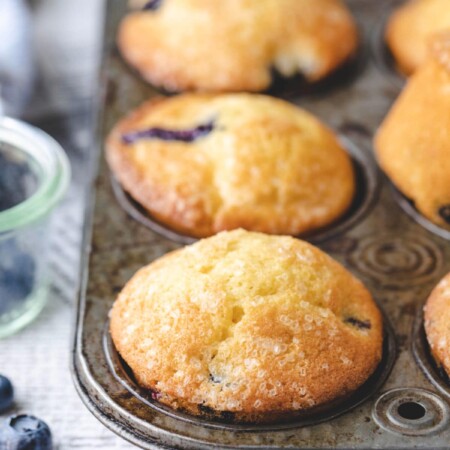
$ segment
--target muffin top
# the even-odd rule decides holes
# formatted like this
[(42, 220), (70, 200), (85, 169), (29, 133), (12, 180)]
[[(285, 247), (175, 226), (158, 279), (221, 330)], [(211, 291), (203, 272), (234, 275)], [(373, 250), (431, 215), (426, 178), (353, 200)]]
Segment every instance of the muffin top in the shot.
[(445, 228), (450, 228), (450, 58), (450, 33), (444, 33), (437, 36), (432, 43), (432, 50), (427, 61), (411, 78), (380, 127), (375, 140), (375, 145), (380, 165), (398, 188), (408, 197), (414, 201), (417, 208), (423, 215), (436, 224)]
[(425, 327), (427, 337), (433, 356), (438, 363), (447, 373), (450, 377), (450, 287), (450, 273), (443, 278), (433, 291), (428, 299), (424, 309)]
[(296, 239), (236, 230), (222, 233), (166, 255), (140, 270), (127, 284), (120, 294), (110, 314), (112, 338), (118, 351), (131, 368), (139, 384), (156, 392), (161, 402), (198, 414), (203, 411), (230, 412), (240, 421), (269, 421), (286, 412), (303, 411), (340, 399), (363, 384), (379, 364), (382, 351), (382, 317), (370, 294), (363, 285), (338, 263), (314, 246)]
[(147, 2), (141, 11), (134, 12), (126, 16), (121, 23), (117, 40), (122, 55), (147, 81), (171, 91), (194, 90), (219, 91), (258, 91), (266, 89), (271, 83), (273, 67), (286, 77), (299, 72), (312, 82), (327, 75), (354, 53), (357, 45), (357, 29), (349, 12), (341, 0), (160, 0)]
[(334, 221), (348, 209), (355, 191), (354, 175), (351, 161), (333, 133), (310, 114), (286, 102), (269, 97), (253, 94), (232, 94), (224, 95), (187, 94), (147, 102), (115, 126), (107, 141), (107, 158), (114, 173), (126, 190), (156, 218), (171, 228), (196, 237), (208, 236), (220, 231), (242, 227), (250, 230), (278, 234), (297, 234), (317, 229)]
[(429, 53), (429, 47), (430, 41), (436, 34), (450, 29), (450, 8), (448, 0), (410, 0), (393, 14), (389, 21), (386, 32), (386, 38), (389, 46), (401, 70), (408, 75), (412, 73), (426, 60)]

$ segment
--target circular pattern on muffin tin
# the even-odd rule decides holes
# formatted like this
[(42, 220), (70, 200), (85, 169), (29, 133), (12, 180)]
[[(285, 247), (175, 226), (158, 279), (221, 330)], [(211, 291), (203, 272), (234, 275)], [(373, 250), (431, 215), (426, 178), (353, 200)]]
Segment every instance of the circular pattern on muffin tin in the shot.
[(358, 247), (349, 257), (349, 261), (359, 272), (375, 281), (385, 289), (400, 289), (425, 283), (434, 279), (441, 269), (443, 262), (443, 255), (441, 250), (434, 242), (427, 238), (416, 234), (400, 236), (387, 234), (375, 237), (371, 236), (360, 241)]

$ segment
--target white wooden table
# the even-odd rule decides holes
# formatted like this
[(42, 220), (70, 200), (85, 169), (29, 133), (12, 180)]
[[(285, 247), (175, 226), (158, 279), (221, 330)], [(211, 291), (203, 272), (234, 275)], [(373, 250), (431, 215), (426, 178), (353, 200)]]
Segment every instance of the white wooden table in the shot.
[(69, 365), (78, 281), (79, 248), (83, 215), (83, 190), (86, 183), (86, 169), (93, 151), (92, 144), (92, 125), (93, 109), (91, 100), (96, 88), (96, 76), (99, 62), (104, 0), (33, 0), (34, 28), (38, 69), (41, 77), (32, 104), (26, 113), (26, 119), (45, 129), (60, 141), (71, 159), (74, 175), (70, 191), (66, 199), (55, 216), (53, 233), (55, 237), (52, 248), (53, 284), (48, 305), (40, 317), (29, 327), (13, 337), (0, 341), (0, 372), (11, 378), (16, 388), (16, 406), (10, 413), (28, 413), (36, 415), (48, 423), (54, 435), (55, 450), (76, 449), (128, 449), (135, 448), (113, 434), (91, 416), (78, 397), (72, 383)]

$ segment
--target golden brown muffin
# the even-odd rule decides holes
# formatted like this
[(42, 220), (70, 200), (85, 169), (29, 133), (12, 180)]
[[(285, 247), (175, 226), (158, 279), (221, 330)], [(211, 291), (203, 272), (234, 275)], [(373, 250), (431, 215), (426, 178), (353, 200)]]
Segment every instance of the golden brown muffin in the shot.
[(271, 82), (271, 72), (274, 67), (284, 76), (290, 76), (300, 72), (310, 81), (315, 81), (326, 76), (354, 54), (358, 39), (356, 26), (348, 10), (340, 0), (155, 0), (147, 3), (146, 9), (127, 15), (121, 23), (117, 40), (122, 55), (148, 82), (172, 91), (194, 90), (213, 91), (260, 91), (268, 88)]
[(434, 49), (434, 56), (413, 75), (381, 126), (375, 140), (375, 144), (380, 165), (396, 186), (407, 197), (413, 200), (418, 210), (431, 221), (442, 227), (450, 227), (450, 67), (450, 32), (435, 42)]
[(271, 421), (310, 411), (316, 407), (332, 404), (344, 398), (363, 384), (374, 371), (381, 359), (383, 333), (381, 315), (370, 294), (363, 285), (338, 263), (314, 246), (297, 239), (236, 230), (222, 233), (166, 255), (139, 271), (127, 284), (120, 294), (111, 311), (111, 332), (116, 348), (132, 370), (139, 384), (153, 391), (162, 403), (197, 414), (208, 414), (246, 422)]
[(220, 231), (242, 227), (247, 229), (275, 234), (299, 234), (322, 227), (332, 222), (344, 213), (350, 204), (354, 193), (354, 175), (350, 159), (333, 134), (312, 115), (286, 102), (265, 96), (245, 94), (212, 95), (187, 94), (180, 96), (147, 102), (118, 124), (107, 139), (107, 158), (113, 171), (126, 190), (156, 218), (171, 228), (196, 237), (204, 237)]
[(394, 13), (390, 19), (386, 32), (386, 40), (401, 71), (407, 75), (413, 73), (427, 58), (429, 51), (429, 41), (436, 34), (450, 29), (450, 2), (447, 0), (413, 0), (407, 2)]
[(443, 368), (450, 377), (450, 286), (450, 272), (440, 282), (433, 291), (428, 299), (424, 309), (425, 327), (428, 342), (433, 356), (439, 366)]

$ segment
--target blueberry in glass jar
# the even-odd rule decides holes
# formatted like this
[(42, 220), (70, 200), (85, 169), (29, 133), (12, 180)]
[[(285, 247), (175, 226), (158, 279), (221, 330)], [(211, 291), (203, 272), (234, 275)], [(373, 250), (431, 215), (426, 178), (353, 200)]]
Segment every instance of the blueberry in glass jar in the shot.
[(35, 273), (36, 271), (35, 262), (31, 255), (19, 247), (17, 242), (13, 237), (0, 242), (0, 316), (4, 315), (20, 307), (26, 300), (31, 293), (35, 282)]
[(37, 188), (37, 180), (35, 175), (31, 172), (27, 163), (19, 160), (15, 160), (7, 149), (3, 148), (0, 152), (0, 212), (11, 208), (19, 204), (28, 198)]

